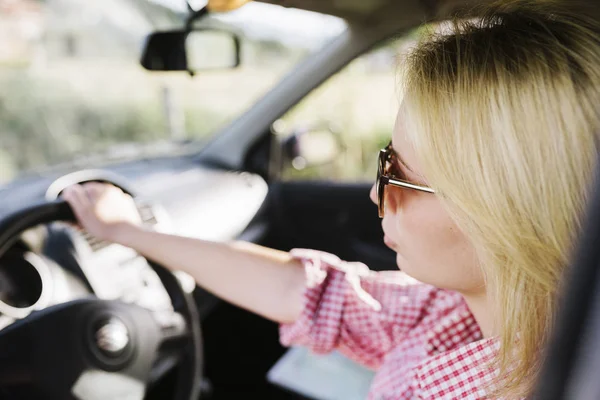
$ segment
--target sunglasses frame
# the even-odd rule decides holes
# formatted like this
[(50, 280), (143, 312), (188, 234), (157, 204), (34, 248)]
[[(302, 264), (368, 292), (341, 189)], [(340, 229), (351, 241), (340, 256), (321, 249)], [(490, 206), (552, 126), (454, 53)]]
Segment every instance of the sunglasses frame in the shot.
[(379, 151), (378, 163), (376, 184), (376, 188), (378, 203), (378, 213), (380, 218), (384, 217), (385, 187), (388, 185), (431, 193), (435, 193), (434, 189), (429, 187), (412, 183), (398, 178), (393, 175), (386, 172), (386, 164), (391, 161), (392, 155), (394, 154), (391, 142), (386, 148)]

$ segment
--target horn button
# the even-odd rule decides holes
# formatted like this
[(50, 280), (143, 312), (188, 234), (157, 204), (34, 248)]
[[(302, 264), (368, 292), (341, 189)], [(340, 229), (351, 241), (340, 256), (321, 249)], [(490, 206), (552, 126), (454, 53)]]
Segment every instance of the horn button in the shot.
[(89, 329), (87, 330), (86, 347), (91, 350), (92, 359), (103, 369), (111, 371), (120, 369), (127, 365), (131, 360), (135, 349), (134, 337), (131, 333), (132, 327), (128, 327), (126, 323), (120, 318), (114, 315), (105, 315), (97, 316), (90, 321)]

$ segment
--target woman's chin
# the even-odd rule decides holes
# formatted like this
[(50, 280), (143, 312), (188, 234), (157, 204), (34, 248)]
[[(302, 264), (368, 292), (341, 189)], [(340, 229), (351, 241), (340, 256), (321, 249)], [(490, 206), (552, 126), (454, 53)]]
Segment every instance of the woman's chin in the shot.
[(407, 264), (406, 261), (402, 255), (398, 252), (396, 252), (396, 262), (397, 266), (400, 270), (405, 272)]
[(422, 278), (423, 278), (422, 274), (419, 274), (419, 271), (414, 269), (410, 263), (399, 253), (397, 253), (396, 258), (396, 263), (398, 268), (407, 275), (416, 280), (423, 282)]

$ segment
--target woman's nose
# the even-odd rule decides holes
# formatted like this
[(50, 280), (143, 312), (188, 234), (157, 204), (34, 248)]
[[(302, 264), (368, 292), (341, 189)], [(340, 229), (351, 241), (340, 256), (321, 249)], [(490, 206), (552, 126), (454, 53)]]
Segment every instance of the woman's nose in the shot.
[(376, 188), (376, 183), (372, 185), (370, 192), (370, 198), (374, 204), (375, 203), (377, 206), (378, 202)]

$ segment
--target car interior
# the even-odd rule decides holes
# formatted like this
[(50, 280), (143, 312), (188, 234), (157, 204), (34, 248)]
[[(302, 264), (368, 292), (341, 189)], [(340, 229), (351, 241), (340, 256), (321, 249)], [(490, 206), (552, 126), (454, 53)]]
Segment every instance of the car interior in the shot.
[[(394, 253), (383, 244), (380, 220), (368, 194), (375, 176), (375, 151), (360, 153), (369, 173), (348, 179), (336, 179), (345, 173), (331, 166), (331, 156), (350, 141), (336, 142), (345, 132), (317, 118), (307, 126), (291, 125), (282, 118), (320, 91), (358, 59), (413, 35), (420, 24), (446, 21), (455, 11), (474, 2), (459, 0), (348, 0), (226, 1), (112, 0), (106, 4), (125, 3), (154, 22), (144, 26), (144, 40), (127, 55), (136, 59), (136, 69), (147, 75), (175, 76), (195, 91), (192, 82), (222, 79), (219, 70), (240, 69), (246, 61), (243, 42), (253, 23), (241, 30), (237, 15), (255, 9), (254, 22), (273, 10), (299, 10), (311, 18), (323, 17), (329, 30), (321, 43), (259, 89), (256, 95), (218, 128), (208, 124), (209, 136), (200, 140), (180, 140), (157, 152), (127, 152), (126, 146), (116, 146), (127, 157), (87, 157), (67, 161), (62, 154), (51, 167), (26, 169), (0, 185), (0, 399), (237, 399), (245, 395), (263, 399), (362, 399), (373, 373), (336, 354), (321, 357), (282, 347), (278, 339), (278, 325), (217, 298), (182, 273), (172, 273), (126, 248), (97, 240), (73, 224), (74, 215), (59, 194), (71, 184), (96, 181), (114, 184), (133, 196), (145, 224), (156, 230), (215, 241), (244, 240), (282, 250), (309, 248), (330, 252), (346, 260), (363, 262), (374, 270), (396, 270)], [(19, 3), (29, 17), (48, 5), (76, 10), (86, 2), (74, 0), (45, 0)], [(0, 1), (1, 18), (12, 19), (18, 2)], [(301, 174), (313, 168), (312, 159), (322, 173), (308, 180)], [(3, 150), (8, 153), (29, 150), (27, 139), (23, 147), (12, 149), (6, 141)], [(219, 43), (219, 51), (203, 48), (209, 37)], [(311, 140), (319, 149), (334, 148), (330, 155), (309, 150)], [(268, 54), (274, 57), (283, 50), (271, 40)], [(66, 52), (79, 48), (75, 40), (66, 36)], [(165, 90), (166, 115), (173, 115), (169, 92)], [(69, 148), (74, 138), (59, 140), (61, 148)], [(309, 22), (294, 28), (311, 31)], [(242, 96), (244, 85), (230, 89)], [(91, 24), (94, 17), (84, 16), (82, 24)], [(269, 78), (258, 74), (252, 79), (267, 82)], [(190, 96), (208, 97), (199, 89)], [(378, 145), (391, 135), (384, 130)], [(373, 56), (369, 60), (376, 69), (378, 60)], [(394, 80), (386, 81), (393, 94)]]

